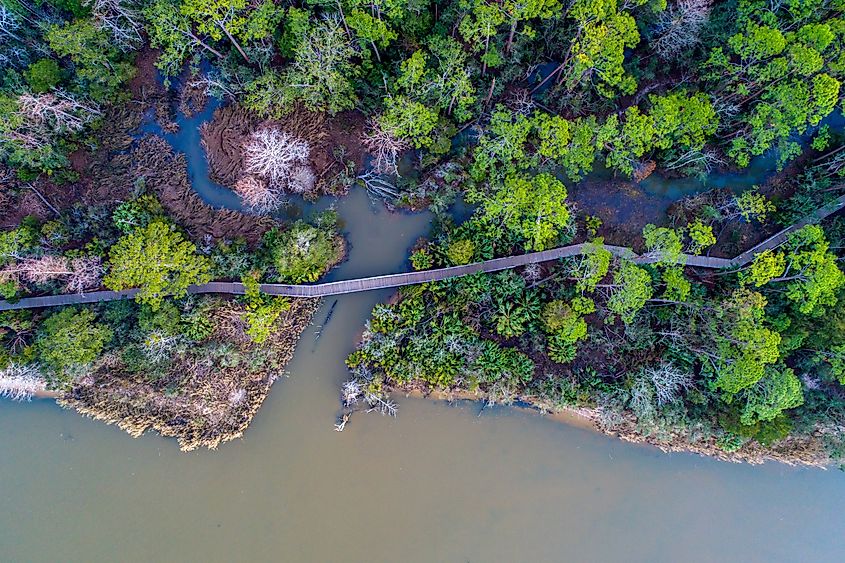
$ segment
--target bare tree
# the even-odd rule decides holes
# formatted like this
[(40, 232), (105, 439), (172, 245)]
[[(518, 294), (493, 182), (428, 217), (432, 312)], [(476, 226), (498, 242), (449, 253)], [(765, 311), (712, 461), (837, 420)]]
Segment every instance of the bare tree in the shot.
[(292, 176), (297, 169), (308, 166), (308, 159), (311, 151), (308, 143), (276, 128), (269, 127), (260, 129), (253, 133), (244, 149), (246, 171), (266, 181), (270, 188), (284, 190), (288, 189)]
[(15, 12), (8, 8), (6, 4), (0, 4), (0, 35), (4, 36), (15, 41), (20, 41), (21, 39), (17, 32), (20, 27), (20, 23), (18, 17)]
[(0, 370), (0, 398), (8, 398), (19, 401), (28, 401), (39, 392), (46, 390), (46, 383), (37, 366), (31, 364), (23, 365), (12, 363)]
[(243, 203), (258, 213), (270, 213), (280, 208), (286, 203), (286, 199), (282, 190), (272, 187), (265, 181), (254, 176), (244, 176), (235, 183), (234, 190), (240, 197)]
[(183, 342), (184, 338), (180, 335), (169, 335), (161, 331), (152, 331), (144, 341), (142, 347), (142, 351), (145, 357), (153, 364), (161, 362), (173, 357), (176, 347)]
[(689, 372), (680, 370), (675, 366), (668, 362), (664, 362), (657, 365), (644, 369), (644, 375), (652, 382), (659, 407), (674, 401), (685, 391), (693, 387), (693, 380), (692, 376)]
[(100, 257), (82, 257), (71, 259), (62, 256), (52, 255), (46, 255), (41, 257), (25, 259), (15, 264), (11, 264), (0, 270), (0, 280), (18, 283), (23, 281), (36, 284), (43, 284), (56, 279), (63, 279), (66, 283), (66, 290), (74, 292), (80, 292), (84, 290), (99, 286), (103, 271)]
[(362, 137), (362, 143), (373, 156), (372, 169), (379, 174), (398, 175), (398, 163), (400, 155), (410, 148), (410, 144), (405, 140), (397, 137), (383, 127), (376, 121), (372, 121), (369, 129)]
[(80, 257), (72, 259), (70, 263), (71, 274), (67, 277), (67, 290), (71, 292), (81, 292), (87, 289), (99, 287), (104, 271), (100, 257), (94, 257)]
[(30, 122), (34, 129), (39, 130), (48, 129), (52, 132), (78, 132), (102, 114), (99, 106), (91, 102), (84, 102), (61, 90), (53, 92), (35, 95), (28, 93), (22, 94), (18, 99), (18, 113), (24, 118)]
[(660, 58), (669, 59), (674, 57), (683, 50), (701, 42), (700, 33), (703, 27), (708, 21), (711, 8), (712, 0), (679, 0), (678, 2), (670, 4), (667, 8), (658, 14), (656, 26), (657, 37), (652, 43)]
[(93, 18), (99, 27), (109, 32), (118, 48), (122, 51), (127, 52), (134, 50), (142, 43), (142, 35), (143, 27), (140, 14), (137, 10), (134, 2), (123, 0), (86, 0), (85, 5), (91, 7)]

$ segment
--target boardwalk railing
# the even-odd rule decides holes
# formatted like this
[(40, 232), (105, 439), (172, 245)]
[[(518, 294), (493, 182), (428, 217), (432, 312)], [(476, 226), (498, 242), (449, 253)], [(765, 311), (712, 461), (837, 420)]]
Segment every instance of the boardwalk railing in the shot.
[[(594, 245), (583, 243), (538, 252), (492, 259), (466, 265), (429, 270), (368, 277), (309, 285), (261, 284), (261, 291), (271, 295), (298, 297), (322, 297), (405, 286), (459, 277), (481, 272), (496, 272), (535, 263), (540, 263), (589, 253)], [(806, 225), (817, 222), (841, 210), (845, 204), (845, 195), (830, 204), (818, 209), (813, 213), (732, 259), (690, 255), (682, 255), (681, 262), (688, 266), (709, 269), (722, 269), (739, 268), (751, 262), (758, 253), (774, 248), (786, 242), (789, 234)], [(0, 300), (0, 311), (9, 310), (91, 303), (131, 298), (138, 293), (137, 289), (119, 291), (105, 291), (24, 298), (14, 303)], [(195, 294), (213, 293), (234, 294), (245, 294), (243, 283), (214, 281), (205, 284), (189, 286), (188, 292)], [(637, 255), (631, 248), (606, 245), (603, 247), (618, 257), (629, 259), (638, 264), (646, 264), (660, 261), (660, 255)]]

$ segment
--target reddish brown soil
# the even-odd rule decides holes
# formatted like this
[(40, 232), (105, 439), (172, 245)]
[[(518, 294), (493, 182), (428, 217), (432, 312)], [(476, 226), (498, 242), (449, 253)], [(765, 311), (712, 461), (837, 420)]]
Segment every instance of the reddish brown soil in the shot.
[(160, 53), (159, 49), (154, 49), (146, 45), (137, 55), (135, 63), (136, 69), (136, 74), (128, 84), (133, 99), (141, 100), (160, 92), (160, 86), (157, 80), (157, 71), (155, 63)]
[[(21, 186), (16, 193), (12, 192), (6, 194), (4, 206), (0, 200), (0, 229), (5, 230), (16, 228), (25, 217), (32, 216), (44, 221), (57, 218), (55, 214), (31, 189)], [(37, 189), (48, 202), (58, 208), (68, 207), (73, 203), (76, 191), (76, 186), (57, 186), (52, 183), (38, 182)]]

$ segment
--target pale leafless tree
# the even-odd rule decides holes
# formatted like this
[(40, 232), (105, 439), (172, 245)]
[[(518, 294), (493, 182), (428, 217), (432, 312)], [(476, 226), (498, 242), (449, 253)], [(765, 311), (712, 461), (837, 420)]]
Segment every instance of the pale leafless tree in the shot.
[(345, 407), (351, 407), (357, 404), (364, 393), (361, 383), (355, 379), (351, 379), (344, 382), (341, 391), (341, 396), (342, 402)]
[(142, 346), (142, 350), (145, 357), (152, 363), (157, 363), (171, 358), (177, 346), (183, 341), (183, 337), (179, 335), (170, 335), (166, 334), (161, 331), (152, 331), (145, 339)]
[(288, 190), (294, 193), (303, 194), (313, 191), (315, 187), (317, 178), (309, 166), (299, 166), (301, 167), (294, 168), (290, 176), (288, 184)]
[(536, 103), (532, 97), (530, 90), (523, 88), (512, 91), (505, 102), (506, 106), (514, 112), (519, 114), (526, 115), (530, 114), (536, 107)]
[(20, 41), (20, 37), (17, 33), (20, 27), (19, 19), (15, 12), (14, 12), (4, 4), (0, 4), (0, 35), (4, 36), (15, 41)]
[(46, 383), (37, 366), (32, 364), (22, 365), (12, 363), (0, 370), (0, 398), (8, 398), (19, 401), (28, 401), (39, 392), (46, 390)]
[(67, 278), (67, 290), (71, 292), (81, 292), (85, 290), (99, 287), (104, 271), (100, 257), (78, 257), (70, 260), (71, 273)]
[(235, 184), (233, 189), (239, 196), (245, 205), (249, 207), (254, 211), (258, 213), (270, 213), (282, 207), (286, 202), (284, 194), (280, 189), (272, 187), (265, 181), (254, 176), (245, 176), (238, 180)]
[(82, 101), (63, 91), (59, 90), (53, 92), (41, 94), (24, 93), (18, 99), (18, 113), (29, 122), (30, 127), (37, 130), (48, 130), (53, 133), (74, 132), (81, 131), (84, 127), (102, 114), (98, 105), (91, 102)]
[(99, 286), (103, 271), (100, 257), (80, 257), (72, 259), (55, 255), (46, 255), (38, 258), (29, 258), (7, 266), (0, 271), (0, 280), (18, 283), (22, 281), (37, 284), (43, 284), (53, 280), (60, 279), (65, 280), (67, 291), (78, 292)]
[(387, 397), (383, 397), (372, 393), (365, 393), (365, 399), (370, 406), (367, 412), (378, 412), (381, 414), (395, 417), (398, 412), (398, 405)]
[(668, 59), (675, 57), (682, 51), (700, 42), (700, 33), (703, 27), (708, 21), (711, 8), (712, 0), (681, 0), (668, 5), (666, 9), (658, 14), (656, 26), (657, 35), (652, 44), (661, 58)]
[(533, 263), (526, 265), (522, 272), (522, 276), (527, 282), (532, 283), (538, 281), (541, 277), (542, 273), (542, 269), (539, 263)]
[(270, 188), (284, 191), (290, 189), (291, 180), (295, 172), (301, 176), (301, 168), (308, 167), (310, 148), (308, 143), (274, 127), (266, 127), (254, 132), (244, 148), (245, 166), (247, 172), (266, 181)]
[(86, 0), (85, 5), (91, 7), (93, 18), (99, 27), (105, 30), (110, 34), (116, 45), (121, 51), (128, 52), (137, 48), (142, 42), (142, 36), (143, 26), (141, 22), (141, 17), (134, 2), (123, 0)]
[(693, 377), (689, 372), (680, 370), (671, 363), (666, 362), (644, 369), (644, 375), (652, 382), (659, 407), (669, 403), (677, 399), (683, 392), (693, 387)]
[(410, 144), (405, 140), (397, 137), (376, 121), (372, 121), (369, 129), (362, 137), (362, 143), (373, 157), (372, 168), (378, 174), (398, 175), (398, 164), (400, 155), (410, 148)]

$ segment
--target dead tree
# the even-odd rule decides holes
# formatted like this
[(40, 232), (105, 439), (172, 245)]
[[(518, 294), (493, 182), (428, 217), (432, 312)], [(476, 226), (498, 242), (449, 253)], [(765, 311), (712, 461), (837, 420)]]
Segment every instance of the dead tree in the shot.
[(252, 135), (244, 148), (246, 169), (248, 173), (263, 179), (273, 188), (284, 190), (288, 187), (291, 177), (298, 168), (307, 166), (310, 153), (310, 148), (308, 143), (276, 128), (261, 128)]
[(87, 0), (84, 4), (91, 7), (92, 17), (100, 28), (106, 30), (111, 36), (116, 46), (123, 52), (128, 52), (137, 48), (143, 41), (142, 36), (143, 28), (141, 14), (134, 8), (134, 3), (120, 0)]
[(410, 144), (403, 139), (397, 137), (376, 121), (372, 121), (369, 129), (362, 137), (362, 143), (373, 157), (372, 168), (378, 174), (385, 174), (398, 176), (398, 164), (400, 155), (410, 148)]
[(270, 213), (280, 208), (286, 203), (286, 199), (282, 190), (272, 187), (265, 181), (254, 176), (244, 176), (235, 183), (234, 190), (242, 200), (244, 204), (257, 213)]
[(666, 9), (659, 13), (657, 17), (656, 30), (657, 34), (652, 44), (660, 57), (664, 59), (669, 59), (675, 57), (682, 51), (700, 42), (700, 33), (703, 27), (708, 21), (711, 8), (712, 0), (680, 0), (675, 3), (669, 4)]
[(12, 363), (0, 370), (0, 398), (7, 398), (18, 401), (28, 401), (39, 392), (46, 390), (46, 383), (37, 366), (33, 364), (21, 365)]

